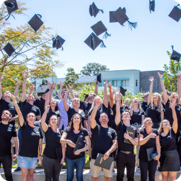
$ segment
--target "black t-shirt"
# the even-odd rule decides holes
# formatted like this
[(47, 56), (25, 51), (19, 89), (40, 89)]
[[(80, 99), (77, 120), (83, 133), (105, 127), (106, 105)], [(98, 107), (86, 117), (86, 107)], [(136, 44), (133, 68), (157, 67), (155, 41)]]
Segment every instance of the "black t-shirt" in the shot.
[[(15, 118), (16, 113), (17, 115), (15, 108), (14, 103), (10, 101), (11, 102), (6, 102), (2, 97), (0, 100), (0, 118), (1, 120), (2, 112), (5, 110), (7, 110), (11, 112), (13, 118), (14, 116)], [(15, 121), (12, 121), (9, 123), (15, 125)]]
[(160, 141), (161, 151), (162, 153), (166, 151), (176, 150), (177, 149), (176, 142), (176, 135), (174, 131), (173, 130), (172, 128), (166, 136), (162, 136), (160, 133)]
[[(97, 124), (95, 128), (93, 129), (91, 129), (92, 135), (92, 159), (96, 159), (98, 153), (104, 154), (111, 148), (113, 144), (113, 140), (117, 140), (117, 135), (115, 130), (109, 127), (107, 128), (105, 128)], [(112, 155), (113, 154), (109, 155), (112, 156)]]
[(69, 107), (69, 108), (67, 112), (68, 118), (68, 122), (70, 122), (73, 115), (77, 113), (78, 114), (81, 116), (82, 121), (82, 125), (85, 125), (83, 124), (85, 119), (85, 115), (84, 111), (79, 109), (79, 113), (74, 110), (74, 108)]
[(53, 159), (57, 159), (56, 149), (60, 147), (61, 147), (60, 138), (61, 138), (61, 134), (59, 133), (55, 133), (50, 126), (46, 132), (45, 131), (46, 145), (44, 151), (44, 155), (49, 158)]
[(135, 125), (141, 125), (142, 123), (142, 117), (144, 114), (145, 113), (141, 110), (137, 111), (139, 112), (134, 112), (133, 110), (133, 113), (131, 117), (130, 124), (134, 126)]
[[(146, 162), (148, 161), (146, 149), (153, 147), (155, 147), (155, 151), (156, 149), (156, 137), (152, 138), (150, 138), (145, 144), (140, 146), (139, 157), (139, 159)], [(140, 130), (140, 134), (142, 134), (144, 139), (145, 137), (149, 136), (148, 135), (145, 128)], [(158, 129), (153, 129), (152, 127), (152, 133), (156, 133), (154, 134), (159, 135), (158, 131), (156, 130)]]
[(153, 123), (160, 123), (161, 121), (161, 112), (159, 112), (158, 107), (155, 107), (155, 109), (152, 109), (150, 103), (149, 106), (146, 111), (146, 117), (150, 117), (151, 118)]
[(42, 116), (45, 110), (44, 111), (45, 104), (45, 100), (41, 98), (37, 97), (36, 98), (36, 99), (34, 103), (35, 106), (39, 108), (41, 112), (41, 116)]
[(114, 114), (112, 108), (110, 106), (110, 102), (108, 102), (108, 117), (109, 119), (108, 126), (114, 129), (115, 129), (115, 127)]
[(22, 133), (22, 143), (19, 154), (21, 156), (34, 158), (38, 156), (38, 149), (39, 143), (39, 139), (41, 139), (43, 138), (41, 132), (40, 127), (37, 126), (33, 127), (29, 126), (28, 123), (24, 122), (23, 126), (21, 127)]
[[(118, 150), (121, 151), (119, 150), (124, 151), (128, 151), (133, 152), (134, 150), (134, 145), (126, 143), (124, 141), (125, 137), (124, 139), (124, 133), (128, 132), (127, 131), (127, 127), (122, 121), (119, 123), (120, 124), (116, 126), (117, 135), (118, 139)], [(136, 130), (135, 137), (136, 139), (137, 137), (137, 132)]]
[(58, 117), (60, 117), (60, 112), (58, 111), (53, 112), (51, 109), (51, 107), (49, 111), (47, 114), (46, 121), (45, 121), (48, 125), (49, 123), (50, 117), (54, 115)]
[[(169, 121), (172, 127), (173, 124), (173, 122), (172, 109), (170, 107), (170, 101), (168, 100), (165, 106), (164, 118), (168, 120), (169, 120)], [(180, 127), (180, 123), (181, 119), (180, 112), (181, 110), (179, 105), (177, 104), (175, 107), (175, 109), (177, 117), (178, 123), (178, 127)]]
[(11, 141), (12, 137), (17, 137), (15, 126), (9, 123), (6, 125), (1, 122), (0, 123), (0, 157), (3, 156), (11, 156)]
[(36, 116), (40, 116), (41, 114), (40, 110), (37, 106), (29, 104), (26, 100), (25, 101), (21, 103), (21, 105), (20, 109), (22, 113), (24, 120), (26, 121), (27, 114), (30, 114), (28, 113), (33, 112)]
[(123, 109), (126, 110), (130, 110), (130, 107), (126, 105), (123, 105)]
[[(101, 125), (100, 124), (99, 119), (100, 118), (100, 114), (105, 113), (108, 115), (108, 108), (103, 105), (105, 104), (102, 104), (98, 111), (97, 111), (95, 119), (97, 124)], [(92, 111), (90, 111), (89, 113), (89, 117), (91, 115)]]
[(148, 106), (147, 102), (142, 101), (141, 104), (141, 106), (145, 113), (146, 113), (146, 111), (148, 107)]
[[(84, 128), (77, 134), (75, 134), (73, 130), (72, 132), (68, 126), (67, 128), (63, 131), (67, 133), (67, 135), (66, 139), (70, 140), (74, 143), (76, 144), (77, 140), (80, 135), (82, 135), (84, 138), (85, 140), (85, 137), (89, 135), (87, 130)], [(79, 155), (75, 155), (74, 152), (74, 148), (70, 147), (67, 143), (66, 152), (66, 157), (72, 160), (81, 158), (85, 156), (85, 152), (81, 152)]]

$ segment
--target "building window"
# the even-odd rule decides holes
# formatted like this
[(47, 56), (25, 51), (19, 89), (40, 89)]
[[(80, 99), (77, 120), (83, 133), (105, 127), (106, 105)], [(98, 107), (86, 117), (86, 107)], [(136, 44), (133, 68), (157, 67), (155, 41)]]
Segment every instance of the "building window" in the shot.
[(128, 87), (129, 85), (129, 80), (123, 80), (121, 81), (122, 83), (123, 88), (124, 87)]
[(137, 83), (138, 81), (136, 79), (136, 86), (137, 88)]
[(116, 87), (120, 86), (120, 81), (118, 80), (113, 80), (113, 86)]
[(110, 83), (111, 85), (111, 80), (106, 81), (108, 82), (108, 85)]

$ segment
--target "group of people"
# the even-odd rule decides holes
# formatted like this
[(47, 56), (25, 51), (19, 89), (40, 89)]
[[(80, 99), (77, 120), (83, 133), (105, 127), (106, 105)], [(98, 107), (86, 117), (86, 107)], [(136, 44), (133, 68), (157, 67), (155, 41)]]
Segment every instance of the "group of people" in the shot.
[[(95, 83), (95, 92), (85, 96), (85, 100), (80, 101), (78, 92), (73, 92), (73, 87), (69, 86), (64, 89), (61, 81), (58, 95), (59, 101), (52, 98), (53, 91), (56, 85), (54, 82), (48, 86), (50, 87), (38, 97), (32, 93), (35, 88), (32, 84), (27, 94), (26, 89), (26, 85), (28, 74), (22, 72), (24, 80), (22, 87), (22, 99), (20, 100), (17, 95), (20, 84), (19, 81), (13, 94), (6, 90), (2, 96), (1, 85), (2, 76), (0, 75), (0, 163), (3, 166), (6, 180), (13, 181), (11, 170), (13, 160), (17, 158), (18, 169), (22, 170), (22, 181), (33, 181), (34, 173), (38, 164), (43, 165), (45, 176), (45, 181), (58, 181), (63, 162), (66, 162), (67, 177), (67, 181), (72, 181), (74, 177), (74, 170), (76, 167), (76, 177), (78, 181), (83, 181), (83, 174), (85, 162), (85, 152), (88, 151), (90, 162), (90, 170), (92, 174), (92, 181), (97, 181), (102, 169), (106, 181), (110, 181), (113, 176), (114, 165), (114, 161), (116, 162), (117, 172), (117, 181), (123, 181), (126, 169), (127, 181), (134, 181), (135, 166), (140, 169), (141, 181), (147, 181), (147, 172), (149, 181), (155, 181), (155, 175), (157, 168), (161, 173), (162, 177), (162, 181), (174, 181), (180, 168), (181, 148), (181, 114), (180, 98), (181, 94), (181, 76), (178, 75), (177, 85), (178, 93), (174, 92), (170, 93), (166, 90), (162, 81), (162, 76), (158, 73), (162, 90), (162, 94), (156, 93), (152, 93), (153, 89), (154, 77), (150, 77), (150, 87), (149, 92), (143, 94), (143, 102), (136, 97), (130, 101), (127, 97), (123, 103), (123, 95), (119, 92), (112, 90), (111, 84), (107, 84), (107, 79), (104, 83), (104, 98), (98, 97), (98, 82)], [(109, 170), (95, 164), (97, 158), (99, 154), (103, 154), (103, 160), (107, 160), (110, 156), (114, 160), (111, 164)], [(85, 146), (79, 149), (75, 150), (77, 141), (80, 137), (84, 139)], [(19, 122), (18, 135), (15, 126), (15, 119)], [(45, 148), (42, 156), (42, 145), (45, 141)], [(12, 145), (15, 145), (15, 153), (12, 152)]]

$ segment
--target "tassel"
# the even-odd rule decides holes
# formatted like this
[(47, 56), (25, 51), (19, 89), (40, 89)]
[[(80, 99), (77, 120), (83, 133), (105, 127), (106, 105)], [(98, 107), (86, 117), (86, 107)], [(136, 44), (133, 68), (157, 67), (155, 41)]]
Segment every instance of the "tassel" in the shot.
[(100, 46), (102, 48), (106, 48), (106, 47), (103, 41), (102, 42)]
[(128, 24), (131, 30), (133, 29), (131, 28), (136, 28), (137, 26), (137, 22), (131, 23), (133, 22), (128, 21)]
[(61, 50), (64, 51), (64, 48), (62, 46)]
[(110, 36), (112, 35), (110, 34), (106, 31), (103, 37), (103, 38), (107, 39), (109, 35)]
[(103, 13), (105, 12), (101, 9), (98, 10), (101, 11)]
[(172, 44), (171, 48), (172, 46), (172, 51), (174, 51), (174, 46)]
[(36, 14), (41, 20), (42, 16), (43, 15), (38, 14)]
[(7, 18), (5, 20), (7, 21), (10, 17), (12, 15), (9, 14)]

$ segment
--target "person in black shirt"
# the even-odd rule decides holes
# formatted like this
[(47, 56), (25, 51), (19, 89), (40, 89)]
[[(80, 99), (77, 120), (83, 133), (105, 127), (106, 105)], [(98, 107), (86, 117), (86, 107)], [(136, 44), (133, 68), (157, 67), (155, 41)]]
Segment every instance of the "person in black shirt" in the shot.
[(18, 119), (18, 116), (15, 115), (17, 114), (13, 103), (13, 102), (10, 101), (11, 97), (11, 93), (8, 91), (5, 92), (3, 96), (2, 97), (1, 84), (1, 79), (2, 75), (0, 75), (0, 118), (4, 110), (8, 110), (11, 114), (12, 116), (9, 121), (11, 122), (9, 123), (15, 125), (15, 120)]
[(19, 123), (21, 127), (22, 133), (22, 143), (19, 154), (18, 159), (18, 165), (20, 166), (22, 173), (22, 180), (24, 181), (33, 180), (34, 172), (36, 168), (37, 164), (37, 159), (39, 160), (39, 164), (41, 164), (42, 143), (42, 136), (41, 132), (40, 127), (35, 126), (34, 121), (35, 123), (36, 117), (34, 113), (28, 113), (26, 120), (25, 122), (22, 114), (17, 104), (16, 103), (16, 97), (12, 95), (12, 96), (16, 111), (18, 113), (19, 119)]
[[(157, 130), (152, 128), (153, 124), (151, 118), (145, 118), (144, 122), (143, 123), (144, 126), (143, 127), (140, 131), (139, 135), (139, 139), (140, 149), (139, 154), (141, 177), (141, 181), (146, 181), (147, 179), (147, 172), (149, 172), (149, 181), (154, 181), (155, 179), (155, 175), (157, 164), (157, 162), (159, 167), (160, 149), (160, 145), (159, 134)], [(157, 152), (157, 156), (153, 157), (155, 158), (151, 160), (148, 160), (147, 152), (149, 152), (148, 150), (149, 148), (153, 148)]]
[(124, 109), (128, 109), (129, 111), (130, 107), (130, 99), (128, 98), (126, 98), (124, 102)]
[[(85, 163), (85, 151), (89, 149), (91, 145), (89, 135), (88, 136), (88, 131), (84, 128), (82, 126), (81, 122), (81, 118), (80, 114), (77, 113), (72, 116), (71, 124), (65, 129), (61, 138), (61, 143), (65, 143), (67, 144), (66, 151), (66, 155), (65, 159), (67, 170), (67, 181), (73, 181), (74, 175), (74, 168), (76, 168), (76, 175), (77, 181), (83, 181), (83, 170)], [(75, 145), (79, 137), (82, 137), (84, 140), (86, 144), (86, 146), (82, 148), (75, 151), (74, 152)]]
[[(15, 126), (9, 123), (9, 119), (13, 116), (11, 114), (8, 110), (4, 110), (1, 116), (0, 129), (0, 165), (2, 164), (3, 166), (4, 171), (6, 180), (9, 181), (13, 181), (12, 175), (11, 172), (12, 163), (11, 148), (11, 140), (13, 137), (14, 144), (15, 142), (16, 153), (19, 153), (18, 152), (18, 140), (16, 132)], [(16, 154), (13, 156), (13, 160), (17, 158), (17, 154)]]
[(101, 113), (99, 118), (100, 124), (100, 126), (95, 120), (97, 112), (102, 104), (101, 99), (99, 99), (95, 102), (94, 107), (94, 108), (91, 114), (90, 121), (91, 130), (92, 134), (92, 158), (90, 163), (90, 167), (92, 174), (92, 181), (97, 181), (99, 177), (101, 170), (103, 169), (104, 175), (106, 181), (111, 181), (112, 176), (113, 162), (110, 169), (111, 170), (108, 170), (94, 165), (95, 161), (96, 158), (99, 153), (104, 155), (104, 157), (103, 159), (105, 160), (110, 157), (112, 157), (112, 153), (116, 150), (117, 146), (117, 135), (115, 130), (109, 127), (108, 126), (108, 120), (109, 122), (108, 115), (105, 113)]
[(164, 119), (164, 115), (162, 103), (161, 96), (159, 93), (154, 93), (152, 98), (151, 99), (153, 87), (154, 77), (150, 77), (150, 79), (149, 79), (151, 83), (150, 85), (150, 89), (148, 99), (148, 105), (149, 105), (146, 112), (146, 117), (152, 118), (151, 119), (153, 122), (153, 128), (157, 128), (158, 129), (160, 125), (161, 121), (162, 120)]
[(142, 97), (143, 99), (143, 101), (141, 101), (141, 106), (145, 113), (146, 113), (147, 107), (148, 109), (148, 103), (147, 105), (148, 101), (149, 92), (145, 93), (144, 93)]
[[(117, 181), (123, 181), (124, 175), (124, 171), (126, 167), (127, 169), (127, 180), (130, 181), (134, 181), (134, 174), (135, 162), (134, 145), (137, 146), (138, 144), (137, 133), (135, 134), (135, 138), (132, 138), (127, 132), (127, 126), (128, 128), (131, 124), (130, 123), (131, 118), (130, 114), (128, 110), (123, 112), (124, 113), (120, 114), (120, 103), (121, 97), (120, 93), (116, 93), (115, 97), (116, 105), (116, 111), (115, 122), (117, 127), (116, 128), (117, 133), (118, 137), (118, 151), (116, 160), (117, 168)], [(125, 139), (129, 140), (130, 143), (125, 143)], [(121, 121), (121, 117), (122, 115), (122, 120), (124, 121)]]
[[(45, 174), (45, 181), (50, 181), (53, 177), (53, 181), (59, 181), (59, 177), (62, 165), (64, 163), (65, 155), (65, 145), (60, 143), (61, 135), (59, 132), (58, 125), (58, 120), (56, 115), (52, 115), (49, 119), (48, 121), (50, 126), (48, 126), (46, 122), (46, 118), (49, 112), (50, 107), (48, 104), (45, 108), (45, 111), (41, 119), (41, 124), (42, 128), (45, 133), (46, 141), (46, 145), (44, 151), (43, 157), (43, 161), (42, 163), (44, 168)], [(58, 149), (61, 148), (62, 150), (62, 158), (60, 164), (59, 162), (56, 151)]]
[(171, 181), (175, 181), (177, 176), (177, 173), (180, 169), (180, 164), (179, 155), (177, 150), (176, 141), (176, 136), (178, 128), (178, 122), (176, 113), (175, 108), (176, 104), (172, 103), (170, 106), (172, 110), (172, 115), (174, 120), (173, 123), (172, 128), (169, 121), (168, 120), (164, 120), (162, 121), (159, 129), (160, 137), (161, 153), (160, 162), (160, 166), (159, 171), (161, 171), (162, 175), (162, 179), (163, 181), (167, 181), (169, 177), (169, 180)]

